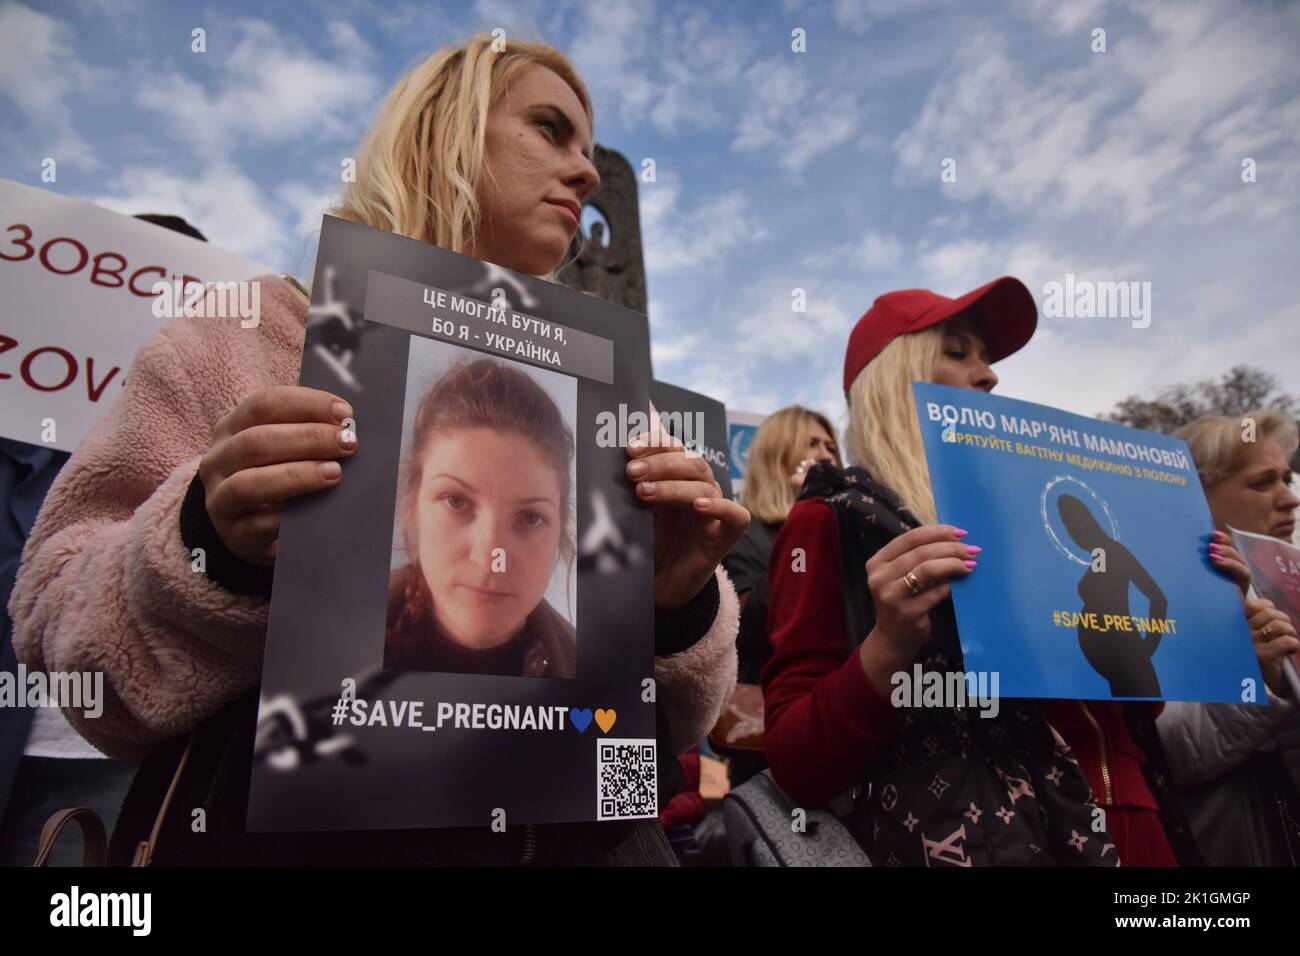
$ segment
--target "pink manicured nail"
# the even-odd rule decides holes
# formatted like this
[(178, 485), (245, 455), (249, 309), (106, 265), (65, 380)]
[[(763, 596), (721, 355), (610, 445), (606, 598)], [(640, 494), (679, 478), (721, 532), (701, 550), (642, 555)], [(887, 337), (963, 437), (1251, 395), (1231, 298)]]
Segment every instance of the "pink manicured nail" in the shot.
[(335, 461), (328, 461), (320, 463), (319, 470), (322, 477), (327, 480), (332, 480), (338, 478), (341, 474), (341, 467), (339, 463)]
[(1211, 553), (1209, 556), (1210, 560), (1214, 561), (1219, 562), (1226, 560), (1226, 559), (1223, 555), (1216, 553)]
[(967, 568), (973, 568), (976, 566), (977, 562), (973, 560), (966, 560), (963, 562)]
[(1220, 553), (1222, 549), (1221, 545), (1215, 543), (1211, 543), (1208, 547), (1210, 551), (1216, 553)]
[(651, 495), (656, 491), (656, 483), (652, 481), (646, 481), (637, 486), (644, 494)]
[(968, 553), (972, 555), (979, 554), (983, 549), (979, 546), (967, 546)]
[(958, 538), (962, 538), (968, 535), (968, 531), (958, 528), (954, 528), (953, 533), (954, 537)]
[(1212, 537), (1216, 538), (1217, 540), (1225, 542), (1229, 540), (1229, 536), (1223, 532), (1216, 530), (1212, 532)]

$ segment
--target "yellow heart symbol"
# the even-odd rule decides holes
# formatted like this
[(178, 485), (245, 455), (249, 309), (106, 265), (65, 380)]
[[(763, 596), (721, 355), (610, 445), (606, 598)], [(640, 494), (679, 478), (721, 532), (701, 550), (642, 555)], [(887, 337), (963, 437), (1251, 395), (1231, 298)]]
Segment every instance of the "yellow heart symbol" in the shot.
[(616, 710), (612, 709), (596, 709), (594, 716), (596, 722), (603, 732), (608, 733), (615, 723), (617, 718)]

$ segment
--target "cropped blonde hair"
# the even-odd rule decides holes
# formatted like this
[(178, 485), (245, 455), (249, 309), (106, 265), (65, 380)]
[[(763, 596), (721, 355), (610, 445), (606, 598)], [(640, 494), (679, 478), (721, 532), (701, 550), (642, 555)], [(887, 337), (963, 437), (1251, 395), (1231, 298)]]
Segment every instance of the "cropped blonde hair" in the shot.
[(504, 94), (513, 75), (532, 62), (550, 68), (573, 89), (594, 129), (589, 93), (566, 56), (546, 44), (506, 40), (504, 52), (493, 51), (494, 37), (479, 33), (461, 46), (441, 49), (404, 75), (389, 91), (372, 126), (358, 149), (355, 181), (345, 185), (341, 198), (330, 214), (466, 254), (472, 247), (481, 216), (476, 192), (484, 173), (485, 135), (489, 108)]
[(757, 432), (750, 449), (744, 487), (739, 500), (751, 513), (765, 523), (784, 522), (795, 502), (795, 493), (788, 476), (805, 456), (811, 424), (818, 422), (838, 447), (835, 430), (825, 415), (794, 404), (782, 409), (765, 418)]
[(942, 351), (942, 327), (935, 326), (896, 337), (864, 367), (852, 384), (849, 395), (849, 419), (844, 441), (850, 458), (870, 472), (875, 479), (892, 491), (921, 524), (933, 524), (937, 518), (915, 406), (912, 385), (913, 380), (931, 381)]
[(1174, 434), (1187, 442), (1203, 487), (1209, 489), (1244, 466), (1249, 446), (1245, 440), (1246, 420), (1254, 420), (1254, 438), (1257, 442), (1271, 440), (1277, 444), (1288, 461), (1293, 457), (1300, 443), (1300, 433), (1294, 420), (1277, 411), (1262, 409), (1248, 412), (1241, 416), (1216, 416), (1202, 418), (1182, 427)]

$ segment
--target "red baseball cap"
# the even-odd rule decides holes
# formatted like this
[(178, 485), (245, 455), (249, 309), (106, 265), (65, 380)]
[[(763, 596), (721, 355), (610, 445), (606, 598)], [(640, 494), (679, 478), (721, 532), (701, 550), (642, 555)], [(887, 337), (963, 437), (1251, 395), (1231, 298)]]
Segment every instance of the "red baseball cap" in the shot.
[(854, 381), (865, 366), (896, 337), (936, 325), (967, 309), (973, 309), (973, 318), (988, 348), (991, 362), (996, 362), (1014, 353), (1029, 341), (1037, 325), (1037, 307), (1031, 294), (1023, 283), (1012, 277), (1002, 277), (958, 298), (949, 298), (925, 289), (900, 290), (880, 295), (851, 331), (845, 359), (844, 386), (846, 397)]

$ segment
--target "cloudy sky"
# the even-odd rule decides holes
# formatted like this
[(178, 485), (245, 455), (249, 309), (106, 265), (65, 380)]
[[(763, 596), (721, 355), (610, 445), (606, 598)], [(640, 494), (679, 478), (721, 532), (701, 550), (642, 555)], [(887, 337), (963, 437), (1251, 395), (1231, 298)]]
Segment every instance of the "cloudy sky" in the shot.
[[(57, 191), (121, 210), (180, 212), (221, 246), (309, 277), (319, 216), (387, 87), (431, 51), (485, 28), (546, 40), (570, 54), (594, 94), (597, 139), (633, 162), (654, 158), (657, 181), (640, 185), (655, 367), (659, 376), (759, 412), (799, 400), (842, 419), (842, 346), (855, 320), (882, 291), (921, 286), (955, 296), (1004, 273), (1022, 278), (1042, 305), (1047, 282), (1076, 279), (1151, 283), (1150, 326), (1136, 329), (1128, 318), (1043, 318), (1031, 346), (999, 366), (1003, 393), (1094, 415), (1131, 393), (1220, 374), (1239, 362), (1264, 367), (1299, 392), (1300, 305), (1288, 287), (1300, 265), (1300, 3), (1036, 1), (1007, 3), (858, 0), (710, 3), (651, 0), (484, 0), (471, 4), (361, 0), (298, 3), (66, 2), (0, 4), (0, 176), (39, 186), (42, 157), (58, 159)], [(194, 27), (206, 29), (207, 53), (190, 51)], [(790, 308), (795, 288), (806, 290), (807, 312)], [(804, 30), (806, 53), (792, 50), (794, 30)], [(1255, 182), (1242, 182), (1245, 159), (1253, 160)]]

